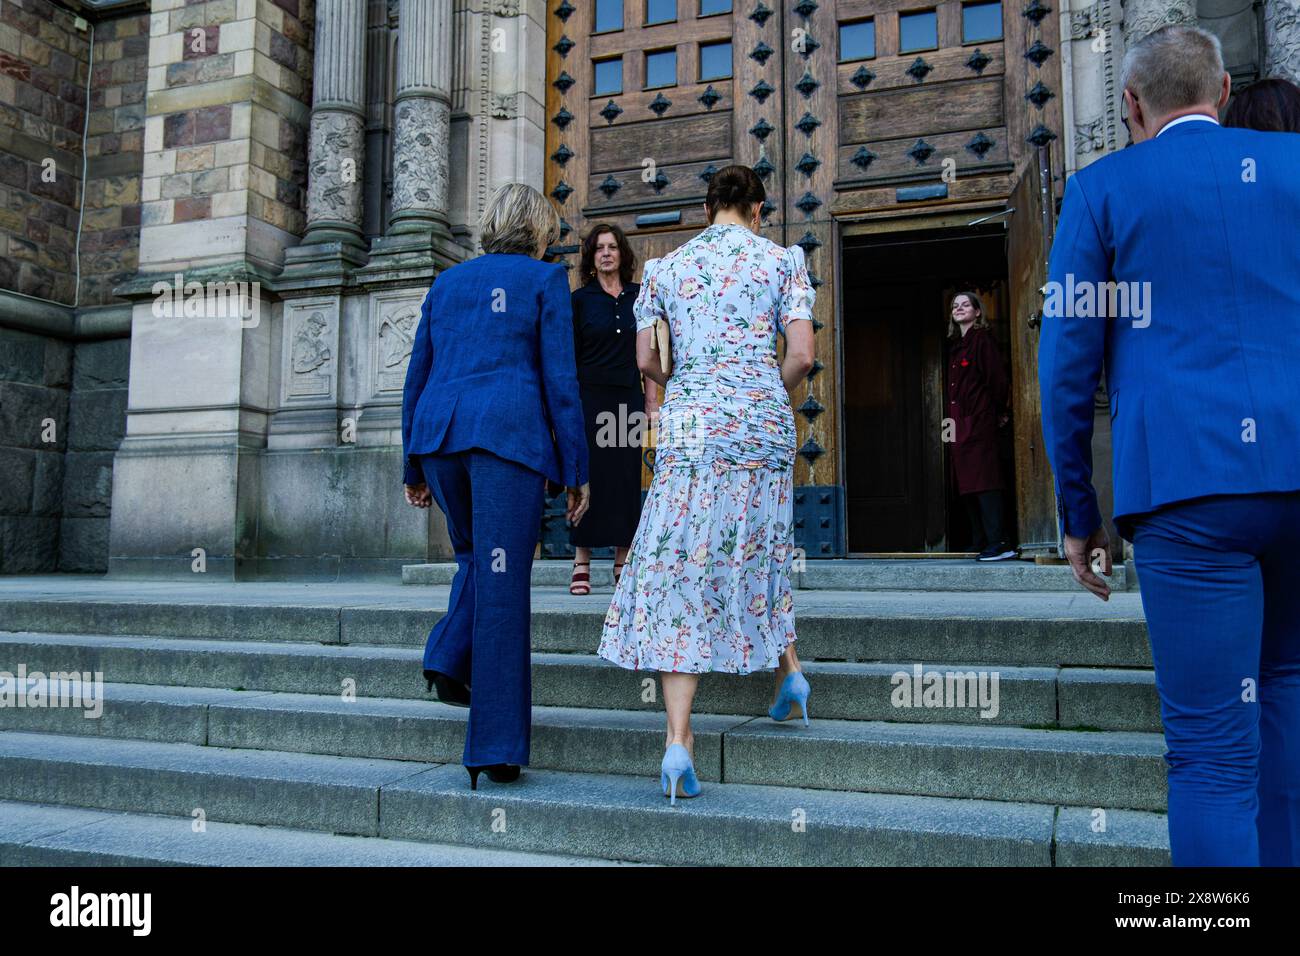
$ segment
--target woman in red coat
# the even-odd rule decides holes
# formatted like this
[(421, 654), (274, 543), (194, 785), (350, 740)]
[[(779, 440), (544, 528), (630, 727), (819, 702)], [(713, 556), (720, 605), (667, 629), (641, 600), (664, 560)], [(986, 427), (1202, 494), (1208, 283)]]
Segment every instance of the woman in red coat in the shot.
[(1009, 419), (1007, 408), (1009, 383), (1002, 358), (978, 296), (967, 291), (956, 295), (951, 303), (946, 418), (952, 421), (950, 459), (957, 491), (966, 506), (972, 530), (974, 547), (980, 551), (979, 561), (997, 561), (1016, 557), (1017, 553), (1007, 540), (1003, 514), (1003, 480), (999, 446), (999, 430)]

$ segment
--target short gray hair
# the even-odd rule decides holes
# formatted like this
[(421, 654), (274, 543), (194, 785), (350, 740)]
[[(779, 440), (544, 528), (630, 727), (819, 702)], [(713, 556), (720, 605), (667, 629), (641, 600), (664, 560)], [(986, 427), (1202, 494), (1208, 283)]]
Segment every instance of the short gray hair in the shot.
[(1142, 104), (1144, 114), (1155, 119), (1176, 110), (1206, 103), (1217, 104), (1225, 71), (1220, 41), (1214, 34), (1191, 25), (1166, 25), (1148, 35), (1127, 50), (1121, 72), (1122, 88), (1131, 90)]
[(544, 249), (555, 241), (559, 234), (559, 216), (547, 198), (534, 188), (523, 183), (507, 183), (497, 189), (487, 203), (480, 221), (480, 241), (485, 253), (517, 253), (536, 257), (539, 247)]

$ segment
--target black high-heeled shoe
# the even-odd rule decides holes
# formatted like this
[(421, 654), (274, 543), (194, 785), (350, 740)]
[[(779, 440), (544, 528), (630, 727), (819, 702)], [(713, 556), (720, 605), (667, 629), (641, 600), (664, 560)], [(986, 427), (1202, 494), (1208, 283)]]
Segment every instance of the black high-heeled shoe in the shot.
[(471, 780), (471, 790), (477, 790), (477, 778), (481, 772), (485, 772), (494, 783), (508, 783), (513, 782), (519, 778), (521, 769), (520, 765), (500, 764), (473, 766), (466, 766)]
[(437, 671), (425, 669), (423, 673), (427, 683), (427, 690), (432, 691), (436, 684), (437, 690), (437, 696), (440, 702), (454, 706), (469, 707), (471, 702), (471, 693), (469, 687), (449, 676)]

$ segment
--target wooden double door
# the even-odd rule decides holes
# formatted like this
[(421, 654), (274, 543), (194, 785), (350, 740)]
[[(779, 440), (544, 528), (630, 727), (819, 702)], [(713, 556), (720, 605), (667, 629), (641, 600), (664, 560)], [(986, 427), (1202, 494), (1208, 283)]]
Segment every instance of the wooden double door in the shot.
[[(856, 436), (844, 433), (845, 356), (840, 289), (840, 235), (845, 223), (933, 213), (953, 218), (1006, 211), (1017, 187), (1049, 146), (1042, 180), (1048, 205), (1061, 189), (1058, 141), (1061, 128), (1058, 15), (1040, 0), (1000, 3), (981, 0), (584, 0), (547, 0), (546, 190), (559, 208), (565, 232), (553, 252), (570, 265), (576, 286), (580, 239), (598, 222), (621, 226), (641, 263), (676, 248), (706, 225), (703, 203), (710, 175), (733, 161), (754, 167), (767, 187), (762, 232), (781, 245), (802, 245), (816, 289), (817, 365), (793, 397), (797, 427), (796, 485), (844, 490), (846, 447)], [(1025, 404), (1036, 387), (1028, 353), (1037, 333), (1024, 324), (1038, 287), (1027, 285), (1045, 261), (1041, 219), (1034, 233), (1012, 242), (1022, 261), (1033, 247), (1033, 269), (1008, 258), (1011, 335), (1017, 372), (1016, 400)], [(1028, 431), (1037, 427), (1036, 398), (1017, 426), (1017, 450), (1042, 447)], [(1022, 530), (1055, 522), (1050, 498), (1019, 518)], [(810, 557), (845, 552), (845, 535), (835, 545), (819, 539)], [(1031, 217), (1019, 211), (1006, 219), (1021, 231)], [(1047, 530), (1028, 533), (1046, 541)]]
[[(554, 250), (570, 263), (576, 286), (581, 239), (596, 223), (617, 223), (627, 234), (640, 264), (677, 248), (707, 225), (703, 204), (711, 175), (733, 162), (753, 167), (766, 185), (762, 234), (784, 246), (805, 238), (799, 223), (810, 218), (790, 194), (800, 158), (808, 171), (834, 159), (794, 140), (808, 139), (790, 115), (803, 95), (795, 88), (819, 40), (800, 53), (790, 31), (807, 23), (789, 4), (765, 0), (548, 0), (547, 192), (556, 202), (566, 231)], [(826, 229), (803, 240), (817, 294), (819, 364), (795, 398), (800, 447), (796, 483), (833, 486), (838, 474), (835, 433), (837, 413), (832, 256)], [(826, 201), (805, 200), (805, 207), (815, 213)]]

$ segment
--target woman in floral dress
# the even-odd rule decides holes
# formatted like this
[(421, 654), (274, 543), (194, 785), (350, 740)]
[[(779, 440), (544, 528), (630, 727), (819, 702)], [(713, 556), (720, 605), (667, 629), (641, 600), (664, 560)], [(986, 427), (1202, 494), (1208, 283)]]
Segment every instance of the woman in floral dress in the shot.
[[(756, 234), (765, 193), (760, 178), (748, 167), (730, 166), (713, 175), (705, 202), (710, 226), (664, 258), (647, 262), (636, 306), (638, 364), (645, 375), (666, 388), (659, 423), (654, 477), (625, 568), (605, 620), (598, 655), (625, 668), (660, 671), (667, 716), (667, 747), (660, 777), (667, 796), (693, 796), (700, 792), (691, 761), (690, 712), (699, 674), (712, 671), (740, 674), (776, 669), (777, 683), (772, 718), (806, 717), (808, 687), (797, 660), (790, 579), (795, 424), (788, 391), (804, 378), (813, 364), (812, 291), (801, 247), (784, 248)], [(652, 345), (656, 318), (669, 322), (673, 368), (665, 377)], [(777, 334), (786, 338), (785, 359), (778, 358)]]

